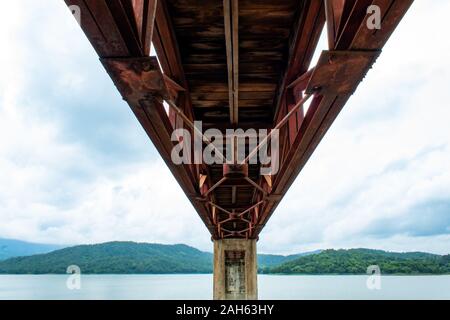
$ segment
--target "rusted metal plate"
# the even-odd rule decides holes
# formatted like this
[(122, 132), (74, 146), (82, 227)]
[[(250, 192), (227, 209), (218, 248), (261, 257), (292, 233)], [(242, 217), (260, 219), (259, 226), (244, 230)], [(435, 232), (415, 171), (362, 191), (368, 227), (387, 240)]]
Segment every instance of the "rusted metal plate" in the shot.
[(322, 92), (338, 94), (349, 94), (353, 93), (366, 74), (378, 57), (381, 51), (324, 51), (321, 56), (306, 89), (306, 93), (311, 94), (318, 91)]
[(157, 61), (156, 57), (145, 57), (141, 58), (111, 58), (101, 59), (101, 61), (120, 92), (125, 100), (139, 99), (144, 95), (155, 95), (167, 97), (167, 90), (164, 78)]

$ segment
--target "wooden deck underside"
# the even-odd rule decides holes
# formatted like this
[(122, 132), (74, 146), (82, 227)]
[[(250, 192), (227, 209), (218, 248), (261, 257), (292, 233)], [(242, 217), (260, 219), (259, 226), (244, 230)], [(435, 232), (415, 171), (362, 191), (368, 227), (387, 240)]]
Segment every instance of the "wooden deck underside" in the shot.
[[(225, 238), (256, 238), (299, 173), (345, 104), (376, 60), (386, 42), (414, 0), (170, 0), (64, 0), (69, 6), (76, 5), (81, 9), (81, 26), (99, 55), (107, 71), (197, 211), (214, 239)], [(188, 164), (176, 165), (171, 161), (171, 151), (175, 144), (171, 139), (173, 129), (188, 128), (191, 121), (202, 121), (204, 130), (215, 127), (223, 132), (227, 129), (272, 129), (308, 94), (312, 95), (312, 102), (306, 113), (302, 106), (294, 112), (280, 131), (280, 170), (272, 176), (260, 176), (260, 164), (249, 165), (248, 178), (224, 180), (223, 165)], [(380, 30), (367, 29), (368, 9), (373, 4), (381, 9), (382, 25)], [(323, 53), (316, 67), (310, 65), (323, 29), (328, 33), (329, 49)], [(149, 57), (151, 39), (159, 59)], [(166, 111), (163, 100), (170, 101), (177, 105)]]
[[(273, 120), (273, 108), (276, 91), (282, 72), (286, 67), (291, 29), (304, 7), (297, 0), (279, 1), (263, 1), (241, 0), (239, 4), (239, 80), (238, 123), (256, 128), (272, 126)], [(195, 118), (203, 121), (206, 127), (216, 127), (218, 123), (227, 125), (230, 121), (229, 95), (227, 55), (223, 1), (173, 1), (168, 1), (169, 10), (178, 42), (182, 64), (189, 86)]]

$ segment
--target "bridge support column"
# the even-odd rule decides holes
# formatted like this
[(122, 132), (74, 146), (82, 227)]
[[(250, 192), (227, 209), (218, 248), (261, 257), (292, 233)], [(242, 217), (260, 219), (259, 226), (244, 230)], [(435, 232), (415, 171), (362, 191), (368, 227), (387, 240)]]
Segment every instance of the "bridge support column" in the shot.
[(214, 300), (257, 300), (257, 251), (256, 240), (228, 239), (214, 241), (214, 287), (213, 291), (214, 296)]

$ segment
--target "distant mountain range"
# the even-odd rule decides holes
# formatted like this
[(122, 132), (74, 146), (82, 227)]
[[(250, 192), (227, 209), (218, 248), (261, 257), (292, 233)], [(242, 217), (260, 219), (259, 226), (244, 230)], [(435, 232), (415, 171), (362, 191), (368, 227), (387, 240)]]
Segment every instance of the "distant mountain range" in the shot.
[[(0, 262), (0, 274), (64, 274), (70, 265), (78, 265), (84, 274), (159, 274), (212, 273), (213, 254), (184, 245), (167, 245), (129, 242), (112, 242), (102, 244), (78, 246), (60, 249), (52, 252), (29, 256), (11, 258)], [(258, 264), (260, 273), (294, 274), (365, 274), (369, 265), (380, 265), (383, 274), (450, 274), (450, 255), (443, 256), (417, 252), (413, 253), (394, 253), (376, 250), (362, 249), (332, 250), (318, 251), (287, 256), (277, 255), (258, 255)]]
[(27, 256), (46, 253), (63, 248), (63, 246), (43, 244), (39, 244), (26, 242), (17, 240), (5, 239), (0, 238), (0, 260), (4, 260), (9, 258), (21, 256)]
[[(78, 265), (85, 274), (127, 274), (131, 273), (140, 274), (204, 273), (212, 273), (212, 267), (213, 255), (183, 244), (171, 245), (125, 242), (111, 242), (102, 244), (90, 245), (84, 245), (66, 248), (43, 254), (12, 258), (0, 262), (0, 273), (25, 274), (58, 274), (65, 273), (68, 265)], [(258, 255), (258, 264), (263, 268), (270, 268), (306, 255), (319, 252), (319, 251), (288, 256), (276, 255)]]

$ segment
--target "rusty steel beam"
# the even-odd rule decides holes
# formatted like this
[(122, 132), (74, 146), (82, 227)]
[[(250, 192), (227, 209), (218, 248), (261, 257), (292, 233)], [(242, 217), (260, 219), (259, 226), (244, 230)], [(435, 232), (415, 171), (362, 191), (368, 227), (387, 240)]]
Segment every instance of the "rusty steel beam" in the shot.
[[(281, 78), (277, 96), (275, 102), (273, 123), (270, 129), (274, 128), (276, 124), (281, 122), (286, 115), (282, 110), (287, 101), (291, 102), (286, 114), (293, 110), (296, 111), (296, 117), (287, 117), (290, 123), (289, 127), (291, 127), (293, 122), (297, 124), (303, 121), (303, 104), (300, 105), (300, 111), (296, 105), (303, 98), (299, 96), (293, 97), (293, 91), (289, 86), (298, 78), (305, 74), (308, 69), (312, 59), (324, 25), (325, 25), (325, 8), (322, 1), (311, 0), (307, 0), (302, 3), (303, 9), (301, 14), (298, 18), (293, 34), (290, 40), (289, 55), (287, 67)], [(296, 132), (290, 133), (292, 138)], [(281, 139), (283, 136), (283, 131), (281, 131)]]
[[(324, 0), (327, 25), (328, 40), (329, 48), (331, 49), (335, 47), (336, 40), (339, 33), (340, 22), (341, 22), (344, 10), (346, 4), (346, 0)], [(347, 0), (347, 5), (349, 2)]]
[[(274, 181), (272, 193), (280, 196), (281, 198), (266, 202), (252, 236), (257, 237), (268, 220), (338, 115), (368, 71), (375, 62), (386, 42), (414, 0), (391, 0), (381, 1), (363, 0), (353, 1), (352, 11), (346, 16), (349, 0), (347, 0), (341, 11), (340, 17), (331, 16), (333, 28), (338, 31), (342, 24), (342, 30), (337, 32), (333, 50), (323, 52), (318, 64), (313, 70), (306, 89), (307, 94), (319, 90), (320, 95), (314, 99), (293, 143), (287, 150), (287, 154)], [(367, 25), (367, 9), (372, 3), (380, 6), (384, 18), (381, 30), (368, 30)], [(338, 28), (336, 19), (341, 19)]]
[[(174, 67), (175, 62), (170, 60), (174, 58), (176, 42), (164, 41), (165, 46), (173, 48), (173, 52), (167, 50), (172, 73), (166, 73), (170, 80), (164, 76), (155, 57), (148, 57), (148, 38), (152, 32), (151, 21), (157, 21), (153, 38), (161, 39), (161, 35), (170, 39), (168, 20), (162, 1), (158, 2), (158, 9), (152, 9), (156, 3), (143, 6), (148, 9), (145, 21), (145, 31), (138, 26), (140, 18), (136, 16), (137, 5), (141, 5), (139, 1), (123, 0), (64, 0), (68, 6), (76, 5), (80, 7), (82, 15), (82, 22), (81, 27), (99, 56), (105, 68), (124, 99), (128, 104), (172, 173), (213, 236), (217, 237), (216, 231), (205, 203), (200, 200), (199, 180), (193, 175), (193, 171), (188, 165), (176, 166), (171, 159), (171, 152), (174, 145), (170, 138), (174, 129), (165, 110), (162, 99), (171, 99), (170, 90), (166, 84), (174, 85), (171, 81), (181, 83), (181, 88), (185, 88), (186, 81), (180, 64), (177, 65), (178, 69)], [(160, 43), (159, 49), (167, 49)]]
[(150, 55), (151, 44), (153, 37), (154, 25), (156, 13), (157, 4), (158, 0), (132, 0), (132, 6), (134, 13), (135, 18), (138, 37), (141, 43), (143, 49), (146, 56)]
[(289, 57), (286, 71), (282, 77), (282, 81), (278, 90), (278, 97), (276, 101), (274, 117), (274, 123), (285, 115), (280, 114), (282, 101), (285, 99), (287, 86), (308, 70), (320, 37), (322, 29), (325, 24), (325, 17), (324, 6), (322, 0), (308, 0), (304, 2), (304, 9), (302, 14), (299, 18), (295, 32), (292, 38), (289, 53)]

